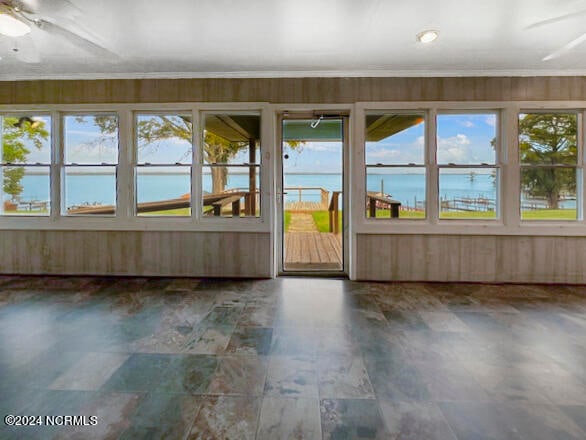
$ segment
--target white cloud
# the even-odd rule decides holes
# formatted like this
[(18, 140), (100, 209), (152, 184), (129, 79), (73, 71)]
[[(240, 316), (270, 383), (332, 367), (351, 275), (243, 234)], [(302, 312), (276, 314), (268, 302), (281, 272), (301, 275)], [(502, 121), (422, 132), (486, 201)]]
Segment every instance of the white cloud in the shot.
[(461, 125), (467, 128), (471, 128), (475, 126), (475, 125), (472, 121), (468, 120), (467, 120), (459, 122)]
[(77, 136), (89, 138), (107, 137), (112, 136), (112, 135), (103, 134), (101, 131), (78, 130), (76, 130), (78, 129), (66, 129), (65, 132), (66, 136), (76, 135)]
[(367, 161), (370, 163), (400, 164), (417, 163), (423, 163), (424, 159), (424, 153), (425, 140), (424, 136), (419, 136), (409, 143), (391, 143), (391, 142), (367, 144)]
[(117, 162), (117, 149), (114, 144), (98, 143), (100, 144), (79, 144), (68, 150), (67, 159), (72, 162), (88, 163), (111, 162)]
[(377, 159), (386, 160), (394, 159), (401, 156), (401, 151), (397, 150), (381, 150), (377, 151), (369, 152), (368, 155), (369, 158)]
[(485, 119), (485, 123), (490, 126), (493, 127), (497, 126), (496, 125), (496, 115), (488, 115)]
[(437, 145), (437, 157), (438, 163), (460, 163), (469, 161), (470, 149), (470, 140), (465, 134), (457, 134), (456, 136), (445, 138), (438, 138)]
[(301, 145), (301, 150), (315, 151), (320, 152), (337, 152), (341, 151), (341, 144), (338, 142), (330, 143), (320, 142), (321, 143), (314, 142), (310, 142), (305, 144)]

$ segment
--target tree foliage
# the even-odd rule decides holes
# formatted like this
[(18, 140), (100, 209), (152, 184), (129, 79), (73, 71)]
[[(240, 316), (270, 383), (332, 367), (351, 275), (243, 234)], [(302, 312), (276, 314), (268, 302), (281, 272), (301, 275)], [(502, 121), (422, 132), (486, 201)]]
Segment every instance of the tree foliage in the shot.
[[(152, 117), (139, 120), (136, 129), (137, 144), (139, 148), (153, 147), (158, 148), (158, 144), (164, 141), (174, 139), (181, 139), (191, 143), (193, 136), (193, 130), (191, 117), (180, 115), (176, 116), (154, 115)], [(226, 164), (240, 152), (250, 147), (249, 141), (230, 141), (207, 130), (204, 132), (203, 159), (206, 164)], [(212, 182), (212, 193), (220, 193), (224, 191), (227, 184), (228, 174), (228, 168), (224, 166), (212, 166), (211, 170)], [(95, 116), (95, 122), (103, 134), (113, 134), (117, 129), (117, 122), (115, 118), (107, 115), (103, 116)], [(288, 141), (287, 146), (293, 149), (300, 149), (304, 142), (300, 141)], [(185, 153), (191, 155), (191, 149)]]
[[(2, 162), (11, 164), (26, 163), (28, 155), (30, 154), (30, 146), (40, 150), (43, 146), (43, 144), (49, 137), (49, 133), (45, 126), (45, 122), (41, 120), (36, 120), (33, 122), (15, 117), (2, 117)], [(8, 167), (4, 169), (2, 174), (3, 180), (3, 191), (11, 196), (12, 201), (16, 200), (23, 190), (21, 181), (24, 176), (24, 168), (20, 167)]]
[[(139, 148), (145, 148), (151, 146), (157, 148), (160, 142), (173, 139), (181, 139), (192, 143), (193, 131), (191, 118), (187, 116), (176, 116), (152, 115), (154, 117), (138, 121), (136, 130), (136, 134)], [(206, 163), (215, 164), (226, 163), (241, 151), (249, 146), (248, 142), (231, 142), (206, 130), (204, 137), (203, 157)], [(211, 168), (212, 180), (212, 193), (223, 192), (227, 183), (228, 171), (226, 167), (219, 166)], [(112, 134), (117, 128), (116, 121), (112, 121), (112, 117), (104, 116), (96, 116), (95, 121), (103, 134)], [(191, 155), (191, 149), (185, 153)]]
[(566, 168), (554, 167), (558, 165), (577, 165), (577, 145), (576, 141), (577, 127), (577, 119), (576, 114), (566, 113), (536, 113), (523, 115), (519, 121), (519, 137), (520, 159), (522, 164), (541, 166), (524, 167), (522, 171), (522, 188), (532, 198), (545, 198), (550, 209), (558, 209), (561, 195), (566, 192), (573, 193), (576, 189), (576, 174), (574, 168)]

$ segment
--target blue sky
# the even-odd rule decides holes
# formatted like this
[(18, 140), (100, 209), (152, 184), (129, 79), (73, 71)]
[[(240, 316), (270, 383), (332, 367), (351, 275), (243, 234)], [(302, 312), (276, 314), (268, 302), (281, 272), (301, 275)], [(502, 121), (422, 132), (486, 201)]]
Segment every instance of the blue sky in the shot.
[[(495, 163), (495, 153), (490, 143), (496, 134), (496, 116), (492, 114), (466, 114), (462, 115), (448, 114), (437, 116), (437, 159), (440, 164), (454, 163), (459, 164)], [(366, 161), (370, 164), (407, 164), (411, 163), (420, 164), (424, 163), (424, 122), (377, 142), (366, 142)]]
[(341, 173), (342, 167), (342, 142), (338, 141), (334, 142), (308, 142), (299, 146), (298, 148), (292, 149), (286, 145), (283, 152), (289, 155), (289, 159), (284, 159), (284, 168), (285, 172), (298, 173), (312, 172), (319, 173)]

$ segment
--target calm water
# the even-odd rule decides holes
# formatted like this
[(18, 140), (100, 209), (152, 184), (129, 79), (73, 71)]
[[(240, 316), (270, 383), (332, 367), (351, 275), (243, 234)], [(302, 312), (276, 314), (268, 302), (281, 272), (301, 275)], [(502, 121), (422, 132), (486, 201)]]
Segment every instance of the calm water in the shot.
[[(66, 189), (66, 206), (88, 204), (115, 204), (115, 177), (107, 175), (72, 175), (67, 178)], [(425, 200), (425, 176), (420, 174), (376, 174), (372, 173), (367, 176), (367, 190), (379, 192), (382, 186), (384, 192), (405, 205), (412, 206)], [(449, 199), (462, 197), (496, 199), (496, 192), (493, 175), (488, 174), (477, 174), (471, 178), (469, 174), (445, 174), (440, 177), (440, 197)], [(184, 175), (157, 175), (139, 176), (137, 183), (137, 193), (139, 201), (150, 201), (176, 198), (190, 192), (189, 175)], [(287, 174), (285, 182), (285, 187), (322, 187), (330, 191), (342, 189), (342, 177), (338, 174)], [(21, 196), (21, 200), (49, 200), (49, 180), (47, 176), (27, 175), (21, 180), (24, 190)], [(229, 188), (248, 187), (248, 175), (230, 175), (228, 183)], [(303, 192), (303, 201), (318, 201), (320, 197), (319, 191)], [(203, 191), (211, 192), (211, 176), (205, 175), (203, 181)], [(288, 200), (297, 200), (298, 192), (289, 191)], [(566, 202), (566, 207), (570, 208), (573, 202)]]

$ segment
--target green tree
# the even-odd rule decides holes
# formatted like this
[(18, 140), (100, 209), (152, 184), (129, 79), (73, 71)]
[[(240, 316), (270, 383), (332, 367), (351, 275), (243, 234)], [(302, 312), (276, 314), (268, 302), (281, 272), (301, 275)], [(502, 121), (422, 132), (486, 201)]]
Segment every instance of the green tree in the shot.
[(577, 161), (577, 146), (576, 142), (577, 124), (577, 118), (575, 114), (567, 113), (537, 113), (523, 115), (519, 121), (519, 137), (520, 159), (522, 164), (535, 165), (546, 165), (539, 167), (527, 167), (522, 169), (522, 188), (530, 197), (545, 198), (550, 209), (558, 209), (560, 197), (564, 192), (576, 192), (576, 179), (575, 168), (556, 168), (555, 165), (565, 164), (576, 165)]
[[(179, 138), (189, 142), (192, 142), (193, 131), (191, 118), (187, 116), (173, 116), (157, 115), (151, 118), (138, 121), (136, 132), (139, 148), (154, 145), (166, 140)], [(210, 131), (206, 130), (204, 135), (203, 158), (206, 163), (213, 164), (226, 163), (241, 151), (249, 147), (249, 142), (243, 141), (230, 141)], [(220, 193), (224, 191), (227, 184), (228, 168), (221, 166), (211, 167), (212, 183), (212, 193)], [(109, 116), (96, 116), (95, 121), (103, 134), (113, 134), (117, 129), (117, 120)], [(290, 141), (286, 144), (293, 149), (299, 149), (304, 142), (298, 141)]]
[[(41, 120), (33, 120), (29, 118), (2, 117), (2, 162), (12, 164), (25, 163), (30, 152), (28, 148), (31, 145), (40, 150), (43, 146), (43, 144), (49, 137), (49, 133), (45, 126), (45, 122)], [(20, 167), (6, 167), (3, 171), (2, 175), (3, 179), (3, 191), (11, 196), (11, 201), (16, 201), (17, 197), (22, 193), (23, 189), (21, 181), (24, 176), (24, 168)]]
[[(157, 115), (151, 118), (139, 121), (136, 132), (139, 148), (154, 145), (160, 142), (171, 139), (182, 139), (191, 143), (193, 134), (192, 122), (190, 117), (184, 116), (171, 117), (162, 115)], [(241, 150), (249, 146), (248, 142), (231, 142), (210, 132), (206, 132), (204, 138), (204, 160), (208, 163), (224, 163), (234, 156)], [(228, 169), (224, 167), (212, 167), (211, 171), (212, 177), (212, 193), (223, 192), (227, 183)], [(109, 116), (96, 116), (95, 120), (103, 134), (113, 134), (117, 129), (116, 119)]]

